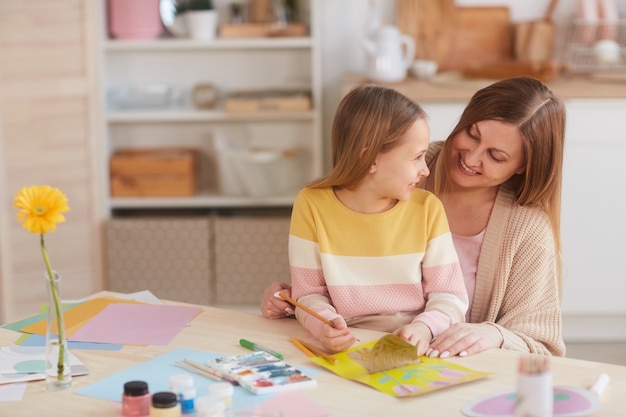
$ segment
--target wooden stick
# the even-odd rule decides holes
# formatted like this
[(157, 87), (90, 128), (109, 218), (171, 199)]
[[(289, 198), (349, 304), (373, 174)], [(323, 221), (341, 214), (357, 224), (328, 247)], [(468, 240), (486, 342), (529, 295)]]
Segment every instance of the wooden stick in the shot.
[(300, 340), (297, 340), (308, 349), (317, 355), (322, 357), (332, 364), (338, 364), (339, 360), (314, 346), (310, 344), (304, 342)]
[(183, 362), (176, 361), (175, 364), (180, 367), (185, 369), (193, 373), (198, 374), (200, 375), (216, 381), (221, 381), (221, 379), (217, 376), (203, 370), (190, 365)]
[(302, 304), (292, 298), (281, 292), (276, 292), (274, 295), (301, 309), (314, 317), (331, 326), (334, 327), (333, 322), (328, 319), (322, 316), (318, 313), (314, 311)]
[(309, 357), (312, 357), (317, 356), (312, 352), (299, 341), (298, 339), (294, 338), (290, 338), (290, 341), (303, 352)]
[(184, 362), (190, 365), (195, 368), (203, 371), (213, 375), (221, 380), (224, 380), (234, 385), (238, 385), (238, 381), (229, 375), (222, 372), (207, 365), (204, 365), (190, 359), (185, 359)]

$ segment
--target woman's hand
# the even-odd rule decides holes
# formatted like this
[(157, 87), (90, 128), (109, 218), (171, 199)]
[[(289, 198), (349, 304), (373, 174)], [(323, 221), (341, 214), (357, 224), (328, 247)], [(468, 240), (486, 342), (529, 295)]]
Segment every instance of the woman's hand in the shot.
[(322, 327), (319, 339), (325, 351), (333, 353), (341, 352), (351, 347), (356, 340), (356, 337), (350, 332), (344, 318), (340, 316), (331, 320), (333, 326), (326, 324)]
[(290, 304), (274, 295), (275, 293), (280, 291), (291, 297), (291, 286), (285, 283), (279, 282), (273, 282), (270, 286), (265, 289), (260, 305), (261, 312), (265, 318), (272, 319), (276, 319), (283, 318), (294, 313), (293, 309)]
[(425, 324), (421, 322), (414, 322), (400, 328), (393, 332), (393, 334), (398, 336), (416, 346), (417, 350), (417, 355), (420, 356), (424, 355), (428, 350), (432, 335), (430, 328)]
[(463, 356), (472, 355), (491, 348), (501, 348), (503, 341), (503, 336), (496, 326), (486, 323), (456, 323), (436, 337), (430, 345), (427, 355), (431, 357), (438, 357), (443, 359), (447, 357), (456, 355)]

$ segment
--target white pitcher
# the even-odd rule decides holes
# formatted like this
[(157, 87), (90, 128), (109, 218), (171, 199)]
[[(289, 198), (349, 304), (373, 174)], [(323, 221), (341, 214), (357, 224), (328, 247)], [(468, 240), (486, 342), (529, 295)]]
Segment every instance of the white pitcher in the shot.
[(415, 47), (414, 39), (407, 35), (401, 34), (397, 28), (393, 26), (382, 26), (376, 31), (371, 39), (364, 39), (363, 44), (368, 54), (369, 62), (367, 73), (368, 77), (375, 81), (388, 82), (395, 82), (403, 80), (407, 75), (407, 71), (414, 59)]

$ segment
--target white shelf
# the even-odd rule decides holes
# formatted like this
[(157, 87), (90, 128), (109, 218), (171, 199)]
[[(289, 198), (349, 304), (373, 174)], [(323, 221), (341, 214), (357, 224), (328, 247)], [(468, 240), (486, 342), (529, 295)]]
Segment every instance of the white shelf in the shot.
[(111, 198), (111, 208), (116, 209), (151, 209), (174, 208), (221, 208), (244, 207), (282, 207), (291, 206), (296, 196), (294, 195), (258, 197), (238, 196), (232, 196), (216, 194), (200, 194), (192, 197), (143, 197)]
[(180, 110), (173, 109), (169, 110), (149, 110), (107, 111), (106, 116), (107, 123), (131, 123), (154, 122), (217, 122), (221, 121), (228, 122), (280, 121), (310, 121), (314, 119), (315, 113), (311, 111), (300, 112), (260, 113), (232, 113), (221, 111), (207, 111), (188, 109)]
[[(291, 195), (279, 195), (260, 198), (219, 194), (218, 186), (225, 187), (218, 162), (220, 157), (214, 145), (214, 138), (234, 139), (250, 138), (250, 148), (296, 149), (308, 158), (297, 168), (302, 170), (303, 182), (321, 175), (323, 168), (323, 157), (321, 107), (321, 73), (319, 32), (316, 17), (316, 0), (300, 0), (305, 7), (310, 36), (299, 37), (251, 38), (219, 38), (212, 40), (197, 40), (186, 38), (162, 38), (151, 40), (129, 40), (107, 39), (104, 30), (100, 45), (101, 77), (103, 142), (101, 166), (105, 173), (101, 186), (109, 215), (113, 216), (113, 210), (147, 210), (151, 209), (285, 207), (292, 205), (297, 190), (290, 190)], [(106, 92), (117, 86), (134, 86), (149, 83), (161, 83), (170, 85), (188, 94), (199, 83), (211, 83), (221, 92), (244, 90), (274, 89), (278, 86), (311, 90), (312, 109), (308, 111), (283, 112), (229, 113), (220, 106), (210, 110), (195, 109), (189, 96), (179, 102), (179, 107), (144, 109), (123, 109), (110, 107), (105, 103)], [(117, 149), (163, 147), (178, 146), (198, 149), (200, 157), (198, 186), (201, 191), (198, 195), (186, 198), (114, 198), (109, 196), (109, 158)], [(106, 0), (100, 0), (104, 14)], [(103, 13), (102, 23), (107, 22)]]
[(231, 39), (201, 40), (168, 38), (151, 40), (108, 40), (104, 41), (103, 46), (104, 50), (108, 52), (161, 51), (184, 50), (226, 50), (267, 49), (304, 49), (312, 47), (314, 41), (309, 37), (290, 37), (288, 38), (253, 38)]

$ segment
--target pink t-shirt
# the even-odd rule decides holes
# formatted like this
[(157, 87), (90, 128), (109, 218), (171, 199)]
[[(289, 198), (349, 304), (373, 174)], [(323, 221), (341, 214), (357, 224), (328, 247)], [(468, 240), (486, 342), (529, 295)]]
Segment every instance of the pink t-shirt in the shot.
[(472, 236), (463, 236), (455, 234), (452, 234), (453, 241), (460, 263), (468, 296), (469, 306), (466, 315), (466, 321), (469, 322), (470, 315), (475, 289), (477, 266), (480, 251), (485, 233), (485, 229), (476, 235)]

